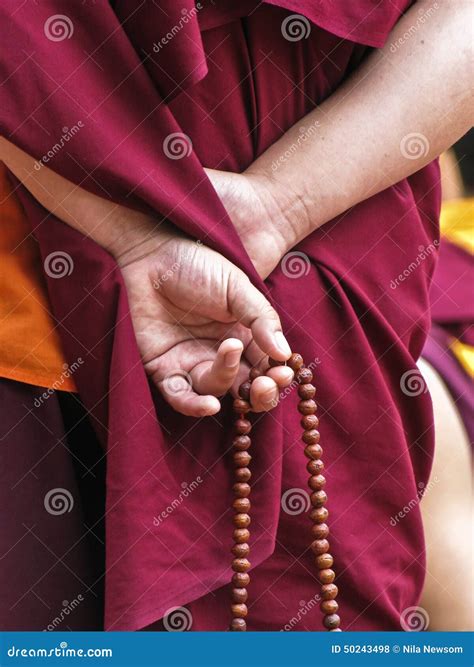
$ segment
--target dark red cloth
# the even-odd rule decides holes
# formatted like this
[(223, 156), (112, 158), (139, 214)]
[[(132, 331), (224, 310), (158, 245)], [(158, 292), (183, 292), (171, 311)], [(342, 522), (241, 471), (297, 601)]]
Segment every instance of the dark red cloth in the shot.
[[(1, 128), (10, 139), (40, 159), (67, 129), (82, 120), (84, 126), (47, 165), (93, 192), (132, 207), (151, 210), (214, 247), (245, 270), (256, 285), (267, 292), (280, 314), (291, 346), (317, 367), (322, 440), (325, 451), (332, 538), (344, 626), (353, 629), (399, 629), (399, 612), (417, 601), (423, 581), (424, 551), (420, 514), (417, 507), (393, 527), (390, 521), (428, 480), (432, 450), (432, 417), (429, 396), (403, 392), (403, 373), (415, 371), (428, 326), (428, 289), (435, 258), (431, 256), (394, 291), (389, 285), (436, 236), (439, 204), (438, 167), (435, 163), (356, 207), (311, 235), (297, 248), (311, 259), (310, 273), (299, 279), (290, 278), (278, 267), (263, 285), (201, 167), (241, 171), (316, 104), (324, 100), (359, 62), (365, 49), (349, 39), (380, 46), (408, 1), (333, 3), (326, 23), (321, 2), (287, 2), (284, 10), (264, 4), (246, 17), (222, 22), (198, 35), (192, 26), (154, 54), (153, 45), (176, 20), (175, 2), (143, 3), (127, 20), (127, 3), (116, 2), (117, 15), (106, 2), (68, 5), (57, 1), (18, 7), (16, 2), (2, 2), (0, 17), (7, 26), (0, 66)], [(51, 300), (69, 363), (81, 356), (85, 361), (74, 375), (83, 401), (107, 451), (106, 576), (105, 627), (114, 630), (143, 628), (159, 619), (173, 606), (194, 602), (197, 629), (224, 629), (228, 621), (208, 596), (230, 582), (231, 511), (230, 404), (226, 398), (216, 419), (195, 420), (174, 414), (150, 388), (138, 355), (121, 275), (110, 255), (50, 215), (19, 189), (43, 256), (59, 249), (74, 258), (74, 271), (60, 280), (47, 279)], [(280, 604), (290, 612), (317, 590), (306, 515), (289, 516), (280, 507), (284, 491), (307, 488), (295, 399), (287, 397), (271, 415), (258, 416), (253, 439), (252, 544), (253, 582), (272, 630), (281, 624)], [(282, 36), (281, 25), (289, 10), (305, 12), (313, 22), (308, 38), (293, 43)], [(193, 152), (181, 160), (167, 159), (162, 144), (172, 132), (185, 132), (193, 141)], [(55, 42), (44, 36), (47, 17), (65, 12), (75, 28), (70, 38)], [(153, 520), (198, 476), (203, 482), (156, 527)], [(274, 574), (271, 592), (259, 576), (259, 566)], [(311, 629), (321, 628), (317, 611), (310, 621)], [(347, 36), (344, 41), (316, 24)]]

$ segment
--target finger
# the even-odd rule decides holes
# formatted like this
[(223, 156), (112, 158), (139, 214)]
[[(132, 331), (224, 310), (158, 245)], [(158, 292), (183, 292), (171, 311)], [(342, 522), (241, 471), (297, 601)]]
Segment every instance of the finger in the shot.
[(266, 375), (274, 380), (280, 389), (284, 388), (290, 385), (294, 378), (294, 373), (289, 366), (279, 366), (270, 368), (266, 371)]
[(279, 317), (266, 298), (253, 286), (245, 275), (241, 271), (232, 273), (228, 283), (227, 298), (230, 312), (245, 326), (250, 328), (257, 344), (264, 353), (277, 360), (284, 361), (290, 357), (291, 350), (283, 334)]
[(272, 378), (265, 376), (259, 376), (252, 383), (250, 393), (250, 401), (254, 412), (268, 411), (272, 409), (277, 405), (279, 397), (279, 390), (277, 385)]
[(230, 389), (234, 382), (239, 370), (243, 348), (243, 343), (239, 340), (234, 338), (230, 338), (223, 341), (220, 345), (213, 361), (208, 361), (202, 362), (196, 365), (191, 372), (193, 388), (200, 394), (211, 394), (215, 396), (219, 396), (224, 394)]
[(160, 381), (157, 385), (164, 398), (171, 406), (175, 410), (183, 415), (197, 417), (202, 417), (216, 414), (220, 409), (220, 401), (214, 396), (200, 396), (193, 390), (187, 376), (177, 374)]

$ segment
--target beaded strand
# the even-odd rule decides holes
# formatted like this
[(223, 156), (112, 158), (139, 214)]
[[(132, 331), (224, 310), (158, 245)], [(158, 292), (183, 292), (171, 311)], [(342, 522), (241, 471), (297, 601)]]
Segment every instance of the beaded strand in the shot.
[[(310, 369), (305, 366), (301, 354), (293, 353), (286, 363), (293, 371), (298, 385), (298, 393), (299, 397), (298, 410), (302, 416), (300, 423), (303, 429), (302, 440), (305, 445), (304, 453), (308, 460), (306, 468), (309, 474), (308, 483), (312, 508), (309, 515), (313, 524), (311, 530), (313, 540), (311, 544), (315, 564), (318, 570), (318, 579), (321, 585), (320, 595), (321, 599), (320, 608), (323, 615), (323, 626), (330, 631), (340, 631), (339, 605), (336, 600), (338, 589), (334, 582), (336, 576), (333, 567), (334, 560), (330, 552), (328, 524), (327, 495), (324, 489), (326, 480), (323, 474), (324, 466), (322, 459), (323, 450), (320, 444), (319, 421), (316, 415), (317, 405), (314, 399), (317, 390), (312, 383), (313, 375)], [(248, 612), (247, 602), (248, 598), (247, 587), (250, 581), (249, 571), (251, 564), (248, 558), (250, 551), (250, 501), (251, 457), (248, 451), (251, 445), (250, 433), (252, 426), (246, 415), (251, 411), (250, 398), (251, 382), (261, 374), (257, 369), (252, 369), (249, 375), (249, 380), (239, 386), (239, 398), (234, 400), (233, 407), (237, 417), (235, 423), (235, 436), (233, 440), (234, 481), (233, 490), (235, 497), (232, 505), (235, 513), (233, 517), (233, 547), (231, 609), (232, 617), (230, 631), (247, 631), (246, 619)], [(283, 362), (270, 360), (270, 366), (284, 365)]]

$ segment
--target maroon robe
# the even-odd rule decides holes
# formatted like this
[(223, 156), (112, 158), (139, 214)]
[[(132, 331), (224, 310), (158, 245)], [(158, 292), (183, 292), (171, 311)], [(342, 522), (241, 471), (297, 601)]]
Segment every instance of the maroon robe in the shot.
[[(438, 233), (438, 168), (436, 163), (357, 206), (315, 232), (296, 248), (311, 260), (308, 274), (292, 279), (278, 266), (263, 285), (201, 166), (241, 172), (292, 125), (333, 92), (371, 47), (382, 46), (408, 0), (313, 1), (266, 3), (218, 3), (196, 13), (191, 2), (129, 2), (65, 3), (58, 0), (24, 7), (7, 0), (0, 6), (1, 23), (8, 22), (0, 68), (1, 131), (40, 160), (65, 131), (82, 121), (81, 130), (48, 161), (48, 166), (94, 193), (166, 218), (230, 258), (268, 295), (279, 312), (290, 345), (315, 366), (327, 476), (332, 543), (344, 629), (399, 629), (400, 612), (417, 602), (423, 582), (424, 548), (420, 513), (416, 504), (402, 520), (392, 521), (427, 482), (432, 458), (432, 416), (429, 395), (405, 391), (404, 378), (415, 370), (429, 323), (428, 289), (435, 259), (432, 255), (394, 291), (389, 284)], [(194, 419), (175, 414), (150, 386), (140, 362), (120, 271), (105, 250), (45, 212), (21, 187), (19, 191), (43, 256), (59, 249), (73, 257), (74, 271), (60, 280), (48, 278), (49, 295), (69, 364), (80, 356), (85, 360), (75, 375), (81, 399), (107, 455), (106, 512), (105, 628), (131, 631), (151, 625), (176, 606), (188, 605), (195, 629), (226, 629), (230, 577), (231, 516), (230, 403), (226, 398), (218, 418)], [(282, 629), (318, 592), (306, 513), (286, 513), (280, 503), (286, 491), (306, 489), (306, 474), (294, 397), (288, 397), (269, 415), (257, 416), (253, 439), (252, 570), (249, 629)], [(82, 611), (67, 618), (73, 628), (85, 627), (86, 608), (102, 604), (88, 589), (96, 579), (85, 555), (78, 554), (75, 567), (61, 564), (87, 540), (80, 518), (92, 501), (75, 487), (70, 473), (55, 469), (54, 486), (69, 488), (76, 501), (72, 511), (54, 519), (38, 509), (51, 484), (46, 457), (38, 451), (40, 482), (23, 475), (21, 508), (11, 489), (38, 446), (24, 438), (17, 441), (31, 450), (19, 462), (3, 489), (6, 506), (17, 508), (1, 526), (2, 553), (7, 553), (0, 586), (7, 591), (0, 608), (2, 628), (43, 628), (52, 614), (33, 597), (39, 586), (50, 610), (59, 607), (77, 572), (87, 585)], [(31, 513), (38, 532), (47, 532), (54, 576), (44, 576), (44, 559), (16, 544)], [(162, 146), (173, 132), (184, 133), (192, 139), (192, 152), (181, 160), (168, 159)], [(306, 37), (292, 42), (282, 34), (282, 23), (294, 12), (304, 14), (310, 29)], [(47, 37), (46, 20), (60, 14), (68, 37), (55, 41)], [(316, 607), (293, 627), (298, 630), (322, 628)], [(89, 436), (74, 453), (81, 459), (93, 444)], [(197, 486), (183, 500), (183, 488), (199, 479)], [(183, 22), (166, 45), (161, 38)]]

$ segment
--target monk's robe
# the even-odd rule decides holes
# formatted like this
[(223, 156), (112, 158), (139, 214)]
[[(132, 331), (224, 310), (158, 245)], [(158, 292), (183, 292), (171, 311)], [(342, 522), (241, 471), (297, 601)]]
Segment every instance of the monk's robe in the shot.
[[(303, 272), (279, 265), (264, 283), (259, 279), (202, 166), (240, 172), (296, 122), (308, 133), (303, 116), (333, 93), (370, 50), (385, 43), (409, 0), (304, 1), (212, 3), (195, 7), (190, 1), (65, 3), (57, 1), (23, 5), (7, 0), (0, 7), (5, 34), (1, 60), (1, 129), (12, 141), (62, 175), (98, 195), (165, 219), (225, 255), (245, 272), (275, 305), (290, 343), (315, 371), (327, 479), (331, 532), (343, 628), (353, 630), (399, 630), (401, 612), (418, 601), (424, 576), (424, 547), (418, 500), (429, 475), (432, 457), (432, 415), (429, 395), (411, 383), (429, 324), (428, 290), (436, 256), (432, 253), (392, 289), (420, 251), (437, 241), (439, 197), (436, 162), (362, 203), (307, 237), (295, 250), (307, 256)], [(1, 626), (45, 628), (72, 597), (84, 597), (66, 620), (68, 628), (101, 627), (117, 631), (169, 626), (170, 610), (185, 606), (185, 626), (199, 631), (227, 628), (232, 524), (231, 398), (225, 398), (217, 418), (193, 419), (174, 413), (149, 384), (138, 353), (122, 277), (112, 257), (94, 243), (47, 213), (19, 185), (17, 190), (44, 259), (55, 250), (69, 254), (74, 268), (60, 279), (46, 275), (49, 297), (68, 364), (84, 359), (73, 376), (85, 411), (52, 397), (32, 415), (22, 387), (9, 387), (11, 407), (2, 488), (2, 520)], [(322, 630), (306, 506), (307, 478), (295, 397), (290, 394), (269, 414), (256, 416), (253, 433), (252, 554), (249, 630)], [(54, 487), (66, 490), (67, 511), (45, 511), (47, 495)], [(297, 39), (287, 26), (296, 12), (303, 32)], [(105, 493), (105, 538), (101, 538), (100, 489)], [(105, 456), (106, 484), (94, 488)], [(49, 436), (39, 437), (38, 419), (51, 428)], [(293, 493), (303, 499), (301, 508), (287, 502)], [(97, 455), (91, 424), (105, 454)], [(106, 564), (100, 568), (101, 540), (105, 543)], [(298, 160), (297, 150), (284, 159)]]

